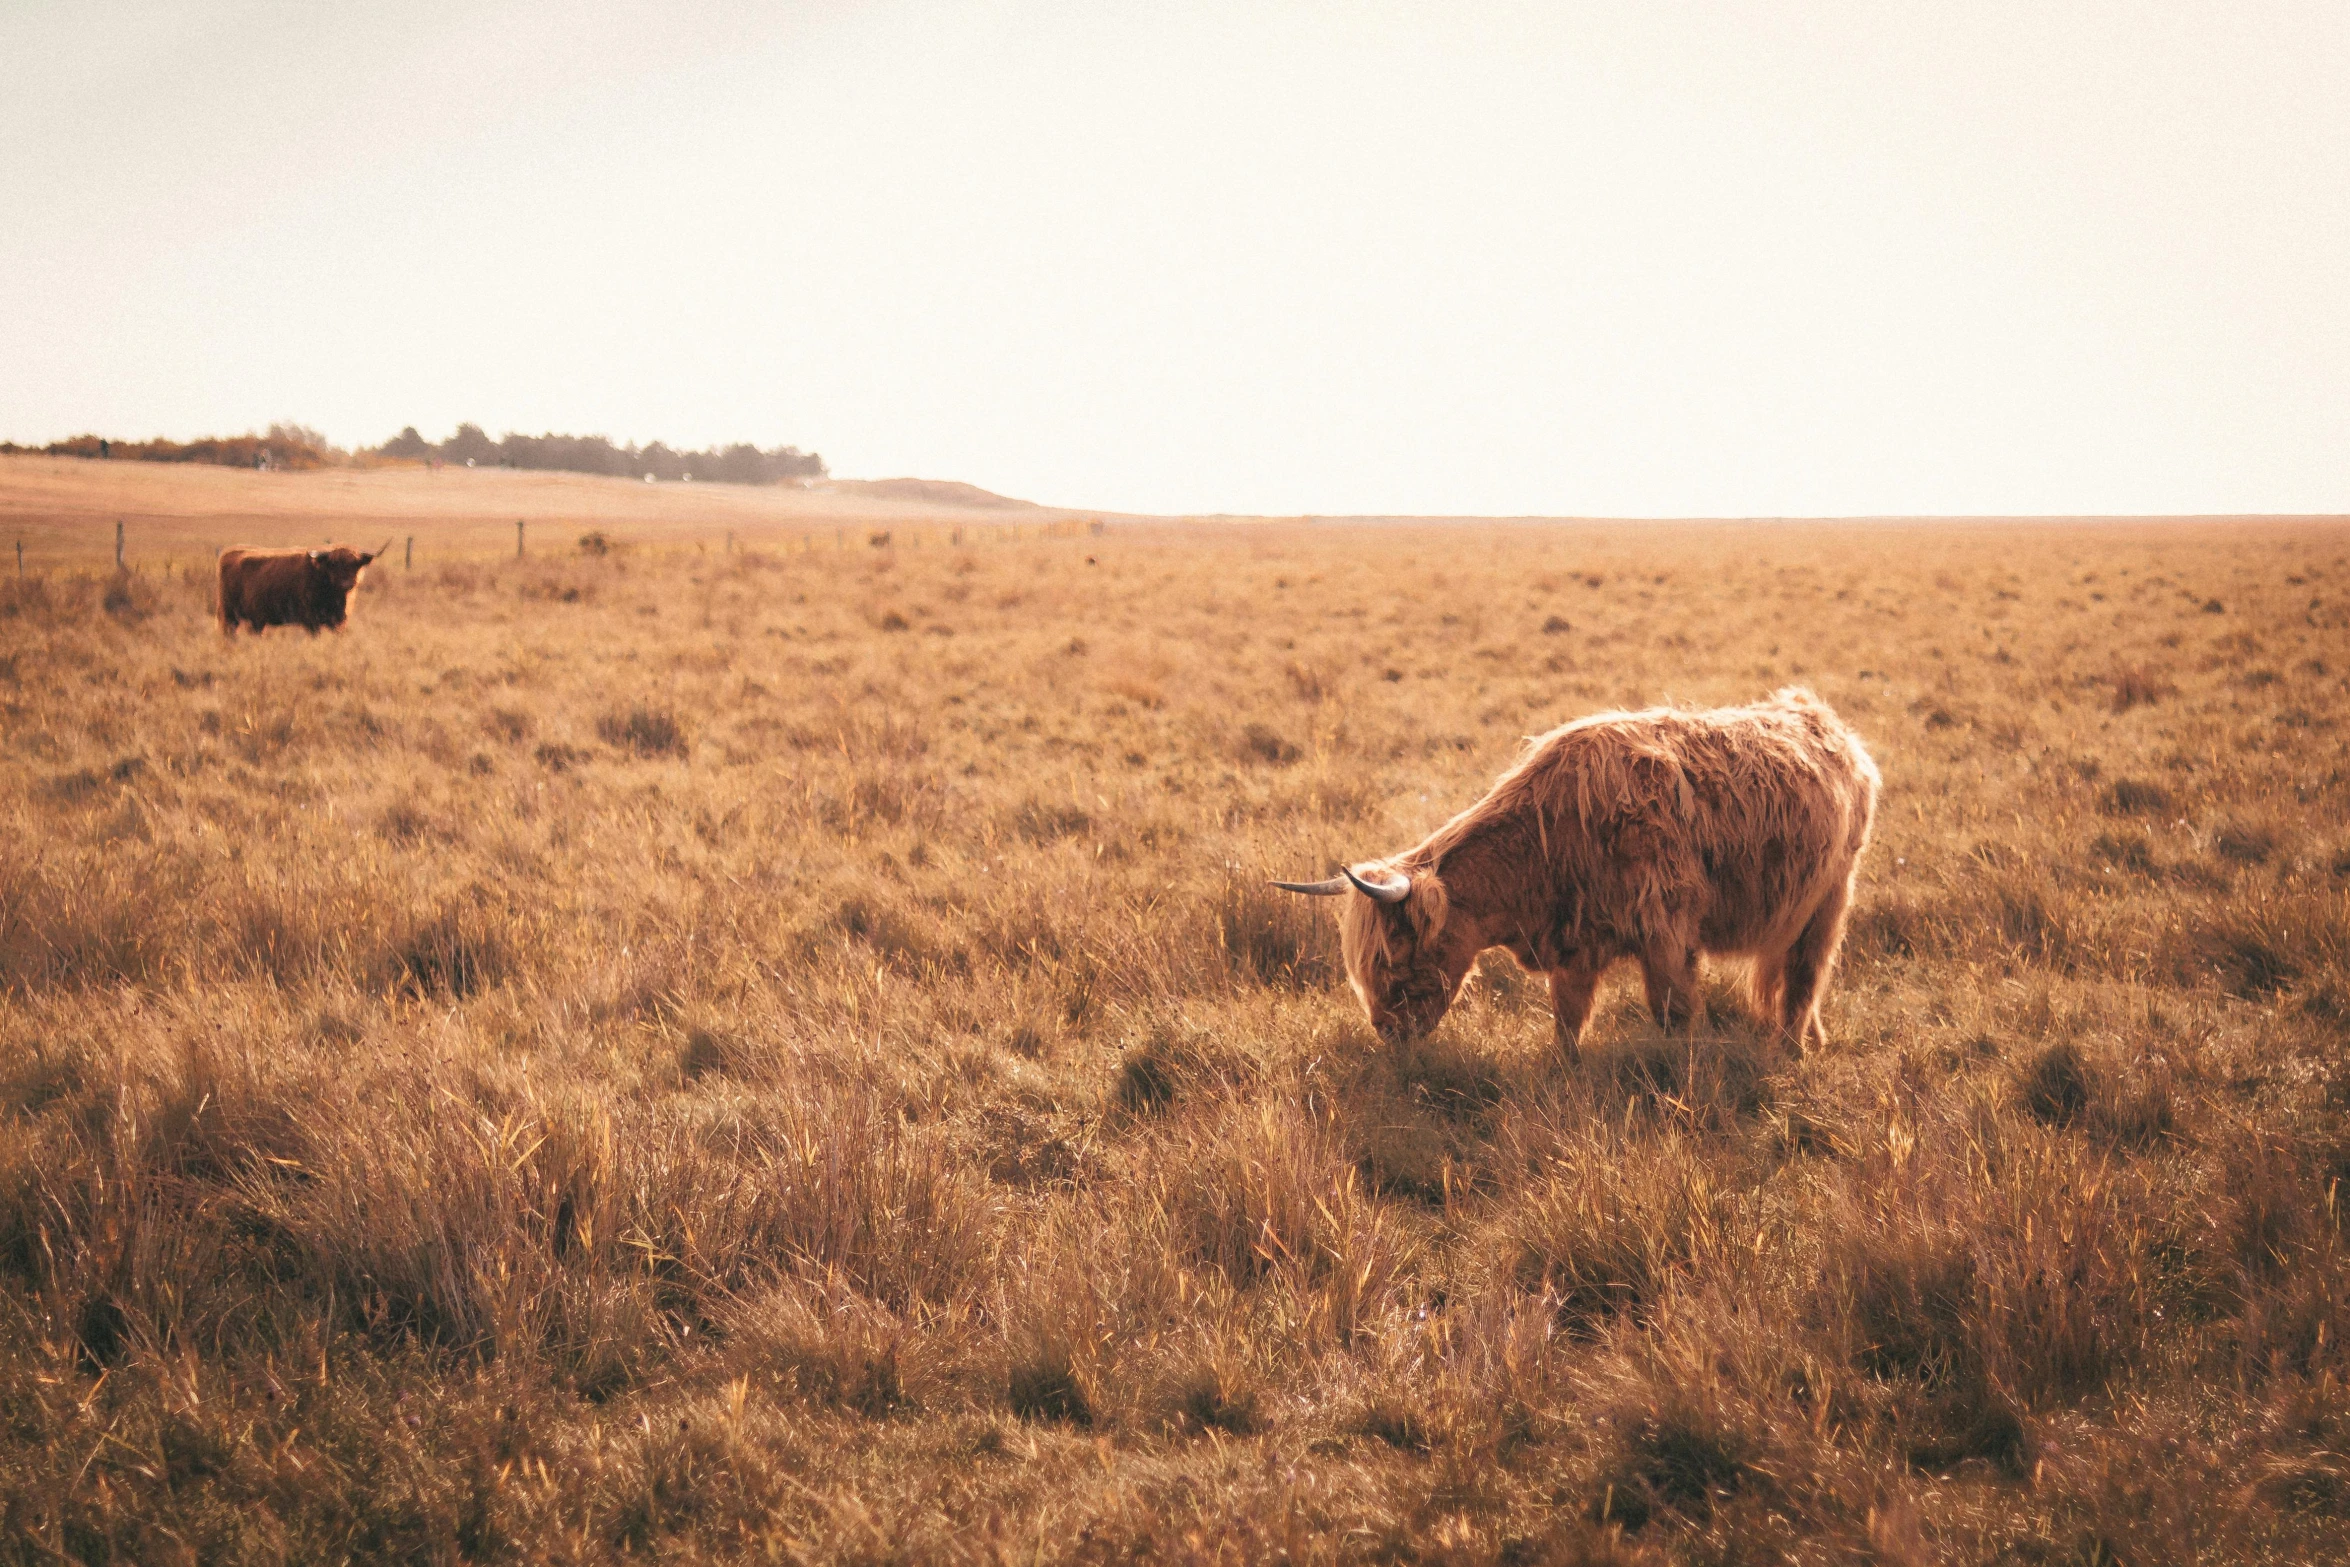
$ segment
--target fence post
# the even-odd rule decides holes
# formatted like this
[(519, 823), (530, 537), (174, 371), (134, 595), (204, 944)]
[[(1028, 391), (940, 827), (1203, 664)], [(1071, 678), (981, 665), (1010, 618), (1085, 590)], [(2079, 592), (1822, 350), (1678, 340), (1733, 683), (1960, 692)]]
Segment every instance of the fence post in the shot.
[(118, 572), (124, 568), (124, 522), (118, 518), (116, 533), (115, 548), (115, 559)]
[(412, 569), (413, 559), (413, 536), (407, 536), (404, 553), (404, 570)]
[(17, 574), (20, 579), (23, 575), (23, 545), (21, 539), (16, 542), (16, 552)]
[(516, 523), (517, 535), (517, 560), (524, 558), (524, 519), (517, 519)]

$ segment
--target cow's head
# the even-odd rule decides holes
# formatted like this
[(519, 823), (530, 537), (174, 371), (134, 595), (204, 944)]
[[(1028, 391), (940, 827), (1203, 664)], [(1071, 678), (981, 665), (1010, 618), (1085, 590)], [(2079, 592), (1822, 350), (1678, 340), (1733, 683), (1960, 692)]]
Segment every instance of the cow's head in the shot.
[(337, 546), (330, 549), (308, 551), (308, 559), (315, 574), (338, 595), (346, 595), (354, 589), (362, 571), (381, 553), (381, 548), (375, 552), (360, 553), (346, 546)]
[(1416, 1039), (1433, 1029), (1450, 1006), (1477, 957), (1479, 944), (1461, 921), (1451, 919), (1445, 884), (1432, 870), (1403, 868), (1380, 862), (1362, 862), (1326, 881), (1311, 883), (1274, 882), (1277, 887), (1307, 895), (1345, 898), (1340, 910), (1342, 950), (1349, 979), (1381, 1038), (1392, 1044)]

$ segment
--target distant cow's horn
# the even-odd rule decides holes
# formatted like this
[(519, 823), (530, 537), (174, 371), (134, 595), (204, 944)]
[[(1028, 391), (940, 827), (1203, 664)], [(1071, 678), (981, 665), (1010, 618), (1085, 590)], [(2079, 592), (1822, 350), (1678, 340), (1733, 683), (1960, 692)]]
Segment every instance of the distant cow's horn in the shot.
[(1339, 896), (1347, 892), (1350, 882), (1344, 875), (1317, 882), (1291, 882), (1274, 880), (1270, 884), (1280, 889), (1317, 897)]
[(385, 544), (379, 547), (377, 551), (369, 552), (361, 557), (360, 564), (364, 565), (381, 556), (388, 548), (391, 541), (388, 537)]
[(1365, 895), (1380, 903), (1396, 903), (1405, 899), (1411, 891), (1410, 877), (1401, 872), (1389, 871), (1373, 879), (1357, 875), (1353, 869), (1347, 868), (1343, 873), (1346, 880)]

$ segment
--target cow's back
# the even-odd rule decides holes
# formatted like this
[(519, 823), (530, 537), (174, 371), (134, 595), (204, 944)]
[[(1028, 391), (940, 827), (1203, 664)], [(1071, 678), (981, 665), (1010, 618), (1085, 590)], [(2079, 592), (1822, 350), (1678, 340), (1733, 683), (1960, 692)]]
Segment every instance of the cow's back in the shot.
[(1668, 710), (1603, 715), (1554, 730), (1520, 769), (1519, 799), (1536, 810), (1565, 921), (1594, 937), (1626, 939), (1695, 921), (1705, 946), (1718, 952), (1748, 949), (1779, 936), (1850, 870), (1868, 835), (1876, 787), (1874, 763), (1833, 713), (1807, 693), (1784, 693), (1766, 704), (1705, 712)]

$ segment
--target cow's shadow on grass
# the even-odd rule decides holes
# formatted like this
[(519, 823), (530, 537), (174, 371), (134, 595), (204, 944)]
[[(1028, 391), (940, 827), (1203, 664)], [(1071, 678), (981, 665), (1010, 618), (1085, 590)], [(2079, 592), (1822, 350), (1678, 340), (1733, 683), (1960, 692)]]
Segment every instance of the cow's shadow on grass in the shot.
[(1437, 1205), (1489, 1183), (1490, 1144), (1496, 1109), (1522, 1090), (1534, 1063), (1484, 1053), (1473, 1039), (1442, 1029), (1432, 1038), (1401, 1047), (1372, 1049), (1341, 1075), (1335, 1087), (1336, 1115), (1359, 1173), (1372, 1191)]
[(1642, 1013), (1619, 1028), (1590, 1031), (1573, 1071), (1597, 1109), (1615, 1118), (1630, 1110), (1681, 1123), (1691, 1131), (1730, 1132), (1769, 1112), (1777, 1102), (1795, 1058), (1778, 1044), (1769, 1030), (1717, 1007), (1692, 1027), (1663, 1028)]
[(1629, 991), (1592, 1020), (1579, 1051), (1571, 1056), (1555, 1047), (1543, 1005), (1509, 993), (1463, 1009), (1426, 1039), (1397, 1047), (1370, 1046), (1334, 1084), (1337, 1116), (1362, 1178), (1374, 1191), (1438, 1206), (1496, 1183), (1497, 1138), (1511, 1109), (1573, 1103), (1612, 1122), (1631, 1116), (1706, 1134), (1738, 1131), (1770, 1115), (1784, 1096), (1797, 1061), (1768, 1027), (1751, 1018), (1733, 987), (1708, 986), (1706, 1017), (1693, 1026), (1659, 1027)]

